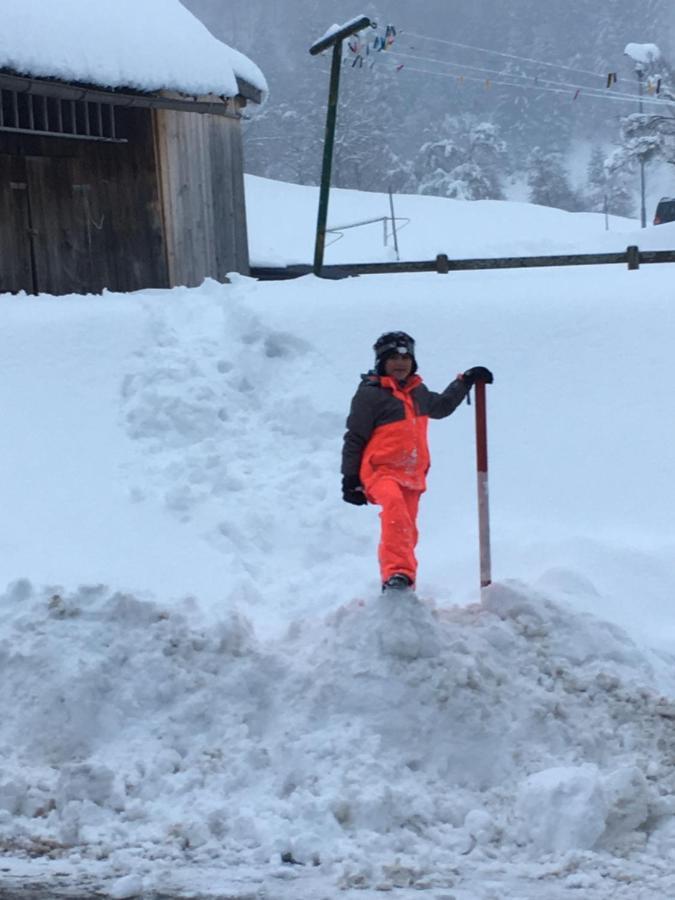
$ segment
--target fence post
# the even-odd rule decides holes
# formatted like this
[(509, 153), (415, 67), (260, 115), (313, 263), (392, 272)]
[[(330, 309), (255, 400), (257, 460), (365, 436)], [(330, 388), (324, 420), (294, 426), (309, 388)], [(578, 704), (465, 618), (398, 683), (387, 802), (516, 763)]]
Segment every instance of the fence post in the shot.
[(639, 247), (635, 245), (627, 246), (627, 261), (629, 270), (637, 270), (640, 266), (640, 258)]
[(447, 254), (438, 254), (436, 258), (436, 262), (437, 272), (441, 274), (449, 274), (449, 260)]

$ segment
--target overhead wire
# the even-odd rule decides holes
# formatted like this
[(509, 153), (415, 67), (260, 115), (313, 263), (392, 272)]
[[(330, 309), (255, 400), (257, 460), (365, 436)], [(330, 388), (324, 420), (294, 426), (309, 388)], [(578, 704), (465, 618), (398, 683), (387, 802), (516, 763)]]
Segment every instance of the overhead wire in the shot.
[[(511, 81), (505, 81), (498, 79), (485, 79), (480, 77), (422, 68), (414, 66), (404, 65), (407, 71), (439, 76), (451, 79), (455, 81), (470, 81), (491, 86), (501, 86), (517, 88), (521, 90), (530, 90), (540, 92), (546, 92), (569, 96), (570, 88), (548, 87), (541, 84), (537, 85)], [(644, 95), (641, 99), (638, 95), (622, 95), (609, 93), (599, 93), (597, 89), (574, 85), (580, 96), (585, 96), (591, 99), (606, 100), (617, 102), (635, 102), (641, 100), (645, 104), (657, 104), (662, 108), (673, 105), (672, 101), (662, 99), (656, 100)], [(506, 73), (503, 77), (510, 77)]]
[(400, 29), (398, 33), (399, 40), (403, 36), (429, 41), (518, 61), (528, 64), (563, 70), (602, 79), (603, 88), (576, 83), (543, 78), (538, 74), (514, 73), (427, 56), (408, 53), (395, 47), (386, 52), (386, 57), (412, 59), (440, 66), (465, 69), (499, 76), (495, 78), (486, 79), (468, 75), (418, 68), (405, 63), (396, 65), (397, 69), (404, 68), (408, 71), (457, 79), (498, 86), (568, 95), (570, 91), (574, 91), (573, 99), (583, 96), (587, 98), (631, 103), (638, 102), (649, 105), (672, 108), (675, 101), (662, 97), (656, 98), (651, 94), (636, 94), (610, 89), (607, 76), (615, 73), (602, 74), (585, 69), (476, 46)]
[(443, 39), (428, 35), (423, 35), (405, 30), (399, 30), (399, 35), (407, 35), (414, 38), (431, 41), (478, 52), (486, 53), (502, 57), (549, 67), (557, 68), (579, 73), (602, 79), (606, 79), (607, 73), (599, 73), (577, 67), (574, 67), (563, 64), (553, 63), (537, 59), (495, 50)]
[[(466, 64), (444, 59), (416, 55), (399, 50), (391, 50), (392, 55), (399, 57), (427, 62), (486, 73), (514, 79), (521, 79), (529, 82), (533, 81), (535, 86), (542, 84), (564, 87), (586, 91), (600, 91), (604, 89), (585, 86), (575, 83), (553, 80), (530, 74), (511, 72)], [(640, 100), (639, 95), (616, 91), (612, 96), (620, 96), (630, 100)]]

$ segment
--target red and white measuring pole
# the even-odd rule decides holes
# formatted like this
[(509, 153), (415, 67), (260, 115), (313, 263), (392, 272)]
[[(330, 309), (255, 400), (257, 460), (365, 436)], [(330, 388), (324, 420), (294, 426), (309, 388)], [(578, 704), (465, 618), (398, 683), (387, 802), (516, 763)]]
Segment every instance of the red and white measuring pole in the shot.
[(477, 463), (478, 512), (479, 522), (480, 576), (481, 589), (491, 584), (490, 526), (489, 521), (488, 457), (487, 446), (486, 387), (486, 382), (478, 380), (475, 384), (476, 455)]

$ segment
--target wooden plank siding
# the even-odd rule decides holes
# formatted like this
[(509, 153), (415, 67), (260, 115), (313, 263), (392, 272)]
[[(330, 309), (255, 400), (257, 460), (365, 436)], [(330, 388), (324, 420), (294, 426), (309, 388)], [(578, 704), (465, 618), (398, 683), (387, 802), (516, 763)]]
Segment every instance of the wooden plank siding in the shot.
[(243, 168), (240, 125), (238, 118), (159, 110), (154, 110), (155, 136), (161, 194), (162, 214), (170, 285), (196, 286), (208, 277), (224, 282), (228, 272), (235, 271), (247, 274), (249, 267), (244, 198)]
[(119, 126), (126, 143), (110, 143), (0, 132), (0, 292), (30, 291), (57, 294), (98, 292), (104, 289), (127, 291), (150, 287), (169, 286), (162, 231), (151, 110), (119, 110)]
[(200, 284), (207, 276), (224, 282), (229, 271), (249, 273), (240, 121), (235, 112), (222, 115), (166, 109), (116, 107), (116, 141), (90, 139), (0, 130), (0, 292), (86, 293)]
[(32, 156), (25, 159), (33, 228), (35, 260), (35, 278), (38, 290), (54, 294), (85, 293), (91, 281), (92, 263), (92, 247), (88, 238), (82, 197), (74, 191), (74, 170), (73, 159), (54, 159), (44, 156)]
[(240, 126), (230, 131), (230, 172), (234, 213), (234, 240), (235, 254), (237, 261), (243, 261), (244, 269), (237, 268), (233, 269), (247, 275), (250, 269), (246, 212), (246, 205), (244, 179), (244, 158), (243, 143)]
[(32, 233), (28, 190), (24, 160), (4, 153), (0, 155), (0, 289), (6, 292), (17, 293), (23, 290), (33, 294), (36, 290), (33, 273), (32, 252)]

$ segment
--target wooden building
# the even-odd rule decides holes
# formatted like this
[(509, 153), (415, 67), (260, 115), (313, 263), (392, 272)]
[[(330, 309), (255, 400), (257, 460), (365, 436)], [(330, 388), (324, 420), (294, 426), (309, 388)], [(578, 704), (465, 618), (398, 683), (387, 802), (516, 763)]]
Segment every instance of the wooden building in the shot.
[(247, 101), (260, 102), (262, 90), (238, 77), (234, 96), (190, 96), (174, 90), (135, 91), (124, 87), (110, 88), (1, 69), (0, 74), (0, 292), (83, 293), (199, 284), (206, 276), (223, 281), (229, 271), (249, 272), (244, 192), (241, 111)]

